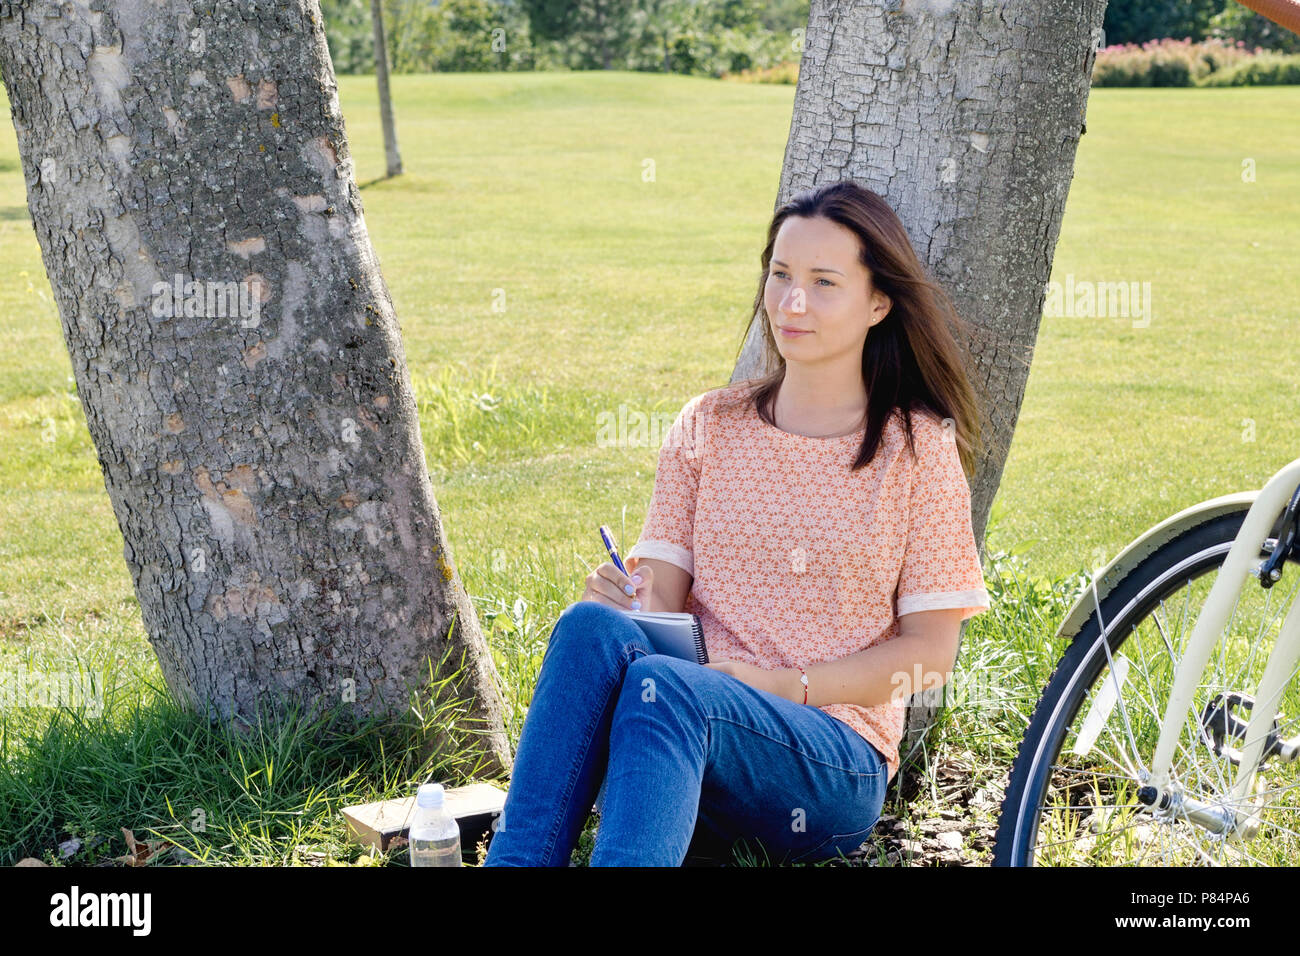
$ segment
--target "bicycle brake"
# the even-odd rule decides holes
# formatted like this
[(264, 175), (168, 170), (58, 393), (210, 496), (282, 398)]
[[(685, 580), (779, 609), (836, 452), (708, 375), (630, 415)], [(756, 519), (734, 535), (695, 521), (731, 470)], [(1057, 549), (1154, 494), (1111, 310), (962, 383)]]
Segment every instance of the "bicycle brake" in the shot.
[(1300, 560), (1300, 544), (1297, 540), (1298, 525), (1297, 514), (1300, 509), (1300, 487), (1296, 487), (1283, 515), (1278, 538), (1268, 540), (1276, 540), (1270, 556), (1252, 571), (1264, 589), (1270, 588), (1281, 579), (1283, 564), (1288, 560)]

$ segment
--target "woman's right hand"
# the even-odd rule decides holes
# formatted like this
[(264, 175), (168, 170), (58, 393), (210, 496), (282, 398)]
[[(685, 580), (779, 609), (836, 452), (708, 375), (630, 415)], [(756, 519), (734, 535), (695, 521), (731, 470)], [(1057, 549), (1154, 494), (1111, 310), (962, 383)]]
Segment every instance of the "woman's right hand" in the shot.
[[(632, 576), (625, 575), (611, 562), (604, 562), (588, 575), (585, 582), (586, 586), (581, 600), (588, 600), (625, 610), (649, 610), (653, 581), (653, 569), (649, 566), (641, 567), (639, 557), (630, 557), (625, 563)], [(632, 587), (635, 593), (629, 594), (624, 585)]]

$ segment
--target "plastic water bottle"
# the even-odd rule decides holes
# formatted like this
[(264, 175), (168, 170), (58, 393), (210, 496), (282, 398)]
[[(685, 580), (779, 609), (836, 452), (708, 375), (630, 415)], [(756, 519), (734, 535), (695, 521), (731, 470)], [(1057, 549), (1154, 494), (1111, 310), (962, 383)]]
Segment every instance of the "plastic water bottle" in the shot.
[(459, 826), (455, 818), (445, 807), (443, 786), (438, 783), (421, 784), (417, 794), (415, 811), (408, 830), (409, 859), (411, 867), (453, 866), (458, 867), (463, 865), (461, 854)]

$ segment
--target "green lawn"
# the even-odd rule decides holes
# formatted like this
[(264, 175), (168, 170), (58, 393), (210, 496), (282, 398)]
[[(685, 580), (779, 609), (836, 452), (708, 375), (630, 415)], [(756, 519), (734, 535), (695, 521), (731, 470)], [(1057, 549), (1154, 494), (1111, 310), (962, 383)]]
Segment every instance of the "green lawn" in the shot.
[[(546, 630), (557, 612), (579, 596), (589, 565), (603, 560), (596, 525), (611, 524), (625, 549), (634, 542), (652, 486), (656, 447), (600, 447), (595, 439), (602, 411), (673, 415), (687, 398), (729, 378), (756, 287), (758, 258), (788, 132), (793, 88), (658, 75), (579, 73), (397, 76), (393, 90), (405, 176), (380, 182), (384, 164), (373, 77), (342, 77), (338, 84), (368, 226), (400, 319), (435, 490), (459, 570), (479, 607), (517, 704), (526, 703)], [(1300, 200), (1299, 87), (1223, 89), (1098, 90), (1092, 95), (1052, 275), (1056, 280), (1151, 282), (1153, 317), (1148, 328), (1133, 328), (1130, 318), (1044, 317), (1018, 427), (995, 505), (994, 549), (1023, 545), (1028, 573), (1054, 581), (1111, 556), (1142, 529), (1209, 496), (1256, 487), (1300, 451), (1291, 421), (1300, 393), (1300, 359), (1287, 303), (1296, 299)], [(140, 625), (120, 536), (71, 382), (71, 367), (31, 226), (12, 124), (0, 123), (0, 333), (11, 345), (0, 356), (0, 650), (7, 662), (80, 658), (123, 682), (162, 680)], [(405, 791), (410, 779), (361, 783), (341, 797)], [(967, 641), (995, 654), (994, 614)], [(7, 715), (6, 741), (20, 752), (17, 718)], [(0, 792), (0, 821), (18, 805)], [(1253, 159), (1256, 182), (1241, 181), (1245, 159)]]

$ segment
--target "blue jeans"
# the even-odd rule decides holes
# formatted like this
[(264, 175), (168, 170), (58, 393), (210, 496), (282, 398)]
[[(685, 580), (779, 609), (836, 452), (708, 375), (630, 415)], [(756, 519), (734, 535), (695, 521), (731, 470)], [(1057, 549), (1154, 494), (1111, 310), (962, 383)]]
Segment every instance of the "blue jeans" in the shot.
[(781, 698), (714, 669), (656, 652), (639, 627), (616, 609), (594, 601), (579, 601), (564, 610), (553, 629), (519, 742), (503, 814), (497, 820), (484, 865), (566, 866), (600, 786), (602, 802), (591, 866), (680, 866), (695, 841), (729, 847), (737, 839), (754, 840), (770, 863), (814, 862), (854, 850), (868, 837), (881, 813), (889, 771), (881, 753), (848, 725), (817, 708)]

